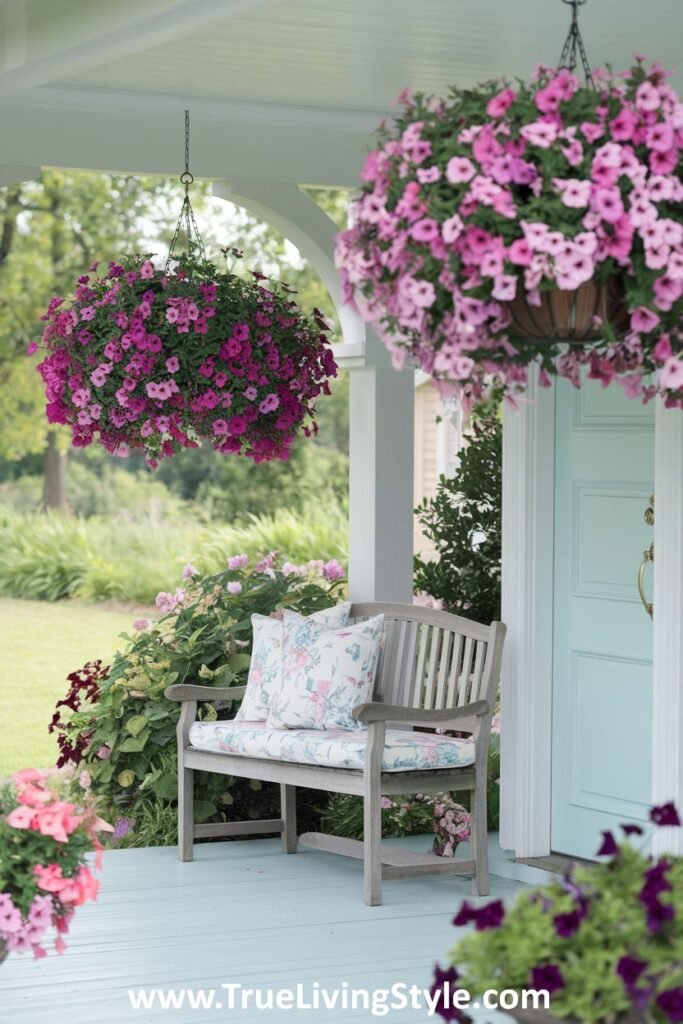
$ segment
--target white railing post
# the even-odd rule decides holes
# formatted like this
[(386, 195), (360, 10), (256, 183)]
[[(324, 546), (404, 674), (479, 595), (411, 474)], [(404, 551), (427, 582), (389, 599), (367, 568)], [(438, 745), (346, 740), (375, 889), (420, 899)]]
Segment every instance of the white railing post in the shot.
[(501, 805), (500, 842), (504, 848), (514, 850), (518, 856), (545, 856), (550, 851), (551, 757), (551, 705), (553, 606), (554, 461), (555, 389), (540, 389), (532, 383), (522, 406), (516, 411), (505, 409), (503, 435), (503, 502), (502, 619), (508, 626), (504, 655), (501, 690)]

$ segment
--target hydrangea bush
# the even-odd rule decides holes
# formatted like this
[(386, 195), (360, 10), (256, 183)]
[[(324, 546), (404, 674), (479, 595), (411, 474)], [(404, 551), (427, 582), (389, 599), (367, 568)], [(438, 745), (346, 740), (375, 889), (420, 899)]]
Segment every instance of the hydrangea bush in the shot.
[[(646, 67), (638, 56), (635, 65), (623, 75), (595, 71), (597, 90), (582, 86), (571, 72), (541, 66), (529, 84), (492, 81), (475, 90), (453, 90), (448, 100), (403, 94), (403, 111), (392, 125), (380, 128), (380, 146), (365, 160), (362, 195), (355, 207), (355, 224), (337, 238), (337, 254), (346, 297), (375, 328), (400, 367), (409, 353), (446, 394), (471, 402), (494, 390), (513, 397), (525, 388), (533, 364), (546, 386), (552, 373), (578, 383), (582, 366), (605, 385), (615, 379), (630, 397), (662, 394), (669, 406), (683, 406), (683, 246), (681, 160), (683, 145), (683, 105), (661, 66)], [(619, 304), (625, 322), (595, 322), (598, 340), (571, 347), (556, 340), (531, 341), (515, 333), (509, 306), (521, 297), (533, 310), (550, 290), (575, 291), (593, 281), (624, 297)]]
[[(607, 830), (597, 855), (609, 860), (587, 867), (570, 866), (560, 878), (521, 896), (507, 912), (500, 899), (478, 907), (464, 901), (452, 924), (475, 926), (458, 944), (451, 955), (453, 966), (446, 971), (437, 968), (435, 991), (443, 991), (443, 985), (479, 995), (487, 989), (544, 990), (549, 993), (551, 1015), (589, 1023), (621, 1021), (683, 1022), (683, 857), (646, 855), (650, 837), (640, 825), (624, 824), (622, 844)], [(652, 808), (649, 816), (654, 826), (681, 827), (678, 812), (671, 803)], [(447, 1020), (457, 1019), (442, 1001), (441, 1016)]]
[(84, 859), (94, 849), (98, 868), (101, 849), (97, 833), (107, 826), (97, 816), (92, 800), (82, 793), (78, 804), (64, 798), (63, 785), (54, 777), (32, 768), (15, 774), (10, 782), (0, 788), (0, 961), (7, 951), (32, 951), (36, 959), (46, 955), (45, 936), (53, 927), (56, 931), (55, 950), (62, 954), (66, 947), (64, 937), (76, 907), (97, 897), (99, 884)]
[(37, 367), (44, 381), (49, 422), (70, 425), (73, 445), (81, 448), (97, 441), (113, 454), (124, 456), (133, 448), (144, 449), (151, 463), (208, 439), (219, 452), (240, 453), (258, 461), (287, 458), (294, 438), (301, 429), (307, 435), (317, 430), (314, 408), (317, 395), (329, 393), (328, 379), (337, 373), (327, 338), (328, 325), (319, 309), (306, 316), (294, 301), (287, 286), (268, 281), (256, 271), (248, 281), (186, 256), (171, 270), (158, 270), (149, 258), (133, 257), (110, 263), (104, 275), (96, 276), (97, 264), (79, 279), (71, 299), (52, 298), (46, 314), (42, 342), (47, 354)]
[[(139, 619), (134, 622), (135, 634), (125, 637), (126, 645), (115, 655), (110, 668), (94, 661), (69, 676), (69, 692), (58, 704), (49, 729), (57, 734), (60, 751), (59, 766), (73, 765), (102, 802), (103, 809), (112, 820), (125, 818), (132, 827), (143, 810), (156, 803), (160, 808), (174, 803), (177, 795), (176, 726), (181, 707), (164, 697), (164, 689), (174, 683), (192, 682), (210, 686), (240, 686), (246, 682), (252, 639), (251, 614), (269, 615), (287, 607), (308, 615), (334, 604), (345, 573), (338, 561), (314, 560), (303, 565), (291, 564), (272, 552), (254, 563), (244, 554), (228, 557), (224, 571), (203, 576), (190, 564), (185, 565), (179, 587), (172, 593), (158, 594), (159, 620)], [(195, 808), (198, 820), (219, 820), (231, 803), (232, 779), (199, 772)], [(228, 710), (203, 703), (201, 713), (207, 721), (237, 711), (237, 702)]]

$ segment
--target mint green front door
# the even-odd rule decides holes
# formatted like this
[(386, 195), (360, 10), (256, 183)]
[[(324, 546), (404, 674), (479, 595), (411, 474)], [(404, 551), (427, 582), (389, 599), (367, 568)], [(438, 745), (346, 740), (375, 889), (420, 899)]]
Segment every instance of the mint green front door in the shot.
[(651, 794), (652, 650), (652, 624), (640, 600), (637, 587), (638, 568), (645, 548), (653, 541), (653, 531), (642, 518), (652, 492), (654, 443), (654, 413), (652, 407), (626, 398), (616, 384), (604, 389), (590, 380), (579, 390), (560, 380), (557, 391), (556, 436), (554, 604), (554, 665), (552, 699), (552, 811), (551, 846), (554, 851), (590, 858), (596, 854), (603, 829), (616, 828), (619, 822), (646, 819)]

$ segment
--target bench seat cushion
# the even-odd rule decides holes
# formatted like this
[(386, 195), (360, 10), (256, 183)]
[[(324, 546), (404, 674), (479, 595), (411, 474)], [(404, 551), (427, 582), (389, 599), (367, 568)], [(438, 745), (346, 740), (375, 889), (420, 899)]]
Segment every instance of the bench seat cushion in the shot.
[[(190, 746), (199, 750), (334, 768), (362, 770), (364, 763), (367, 731), (274, 729), (264, 727), (263, 723), (231, 720), (212, 722), (195, 722), (191, 727), (189, 735)], [(387, 729), (382, 771), (391, 772), (465, 767), (474, 764), (474, 743), (470, 740), (429, 733)]]

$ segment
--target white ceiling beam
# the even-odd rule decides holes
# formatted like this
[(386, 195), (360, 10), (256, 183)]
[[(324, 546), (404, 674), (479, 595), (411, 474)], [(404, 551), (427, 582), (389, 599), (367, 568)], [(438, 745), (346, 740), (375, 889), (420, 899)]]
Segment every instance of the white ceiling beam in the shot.
[[(92, 35), (69, 46), (26, 61), (18, 66), (7, 68), (0, 76), (0, 97), (11, 97), (47, 83), (57, 82), (66, 77), (124, 56), (139, 53), (182, 36), (205, 28), (211, 24), (245, 16), (251, 17), (287, 0), (174, 0), (169, 4), (150, 13), (141, 3), (139, 17), (122, 18), (120, 22), (102, 29), (93, 31)], [(84, 12), (93, 11), (97, 7), (86, 6)]]
[[(355, 121), (351, 112), (328, 112), (304, 108), (270, 107), (261, 111), (262, 118), (251, 117), (234, 103), (228, 112), (197, 110), (193, 104), (191, 170), (199, 178), (345, 187), (357, 186), (364, 158), (372, 143), (371, 131), (362, 115)], [(109, 110), (66, 109), (51, 105), (32, 106), (21, 102), (0, 102), (0, 136), (3, 160), (13, 164), (141, 174), (178, 175), (182, 169), (182, 107), (176, 102), (175, 107), (162, 112)]]

